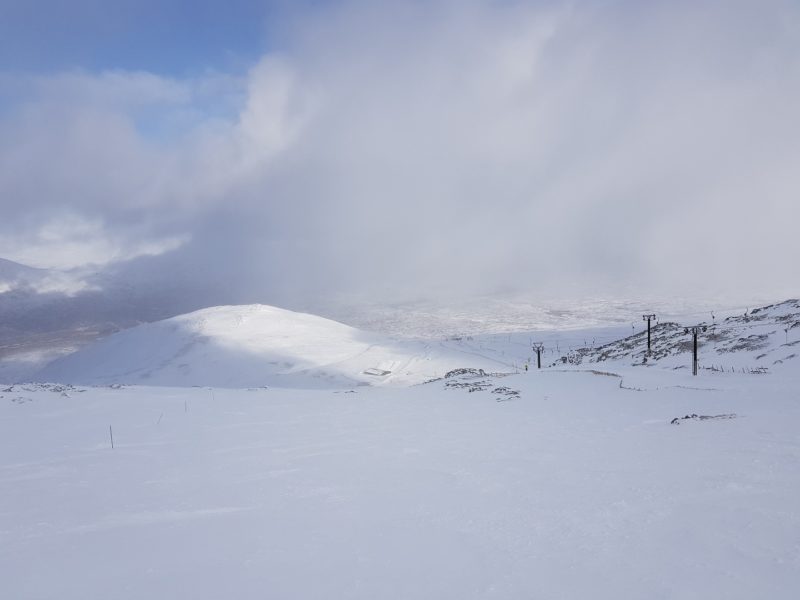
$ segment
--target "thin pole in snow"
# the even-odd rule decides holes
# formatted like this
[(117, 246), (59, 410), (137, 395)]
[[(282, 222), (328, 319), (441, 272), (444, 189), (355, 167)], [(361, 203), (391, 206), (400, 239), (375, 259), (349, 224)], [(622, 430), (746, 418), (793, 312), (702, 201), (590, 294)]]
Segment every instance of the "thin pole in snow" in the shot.
[(109, 425), (109, 429), (111, 445), (112, 449), (114, 449), (113, 431), (111, 425)]

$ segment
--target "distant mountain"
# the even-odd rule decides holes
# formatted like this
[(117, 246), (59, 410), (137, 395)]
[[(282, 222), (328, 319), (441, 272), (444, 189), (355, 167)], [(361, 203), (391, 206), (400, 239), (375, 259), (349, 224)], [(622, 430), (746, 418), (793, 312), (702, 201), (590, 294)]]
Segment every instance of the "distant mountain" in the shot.
[(81, 286), (80, 282), (65, 272), (52, 271), (45, 269), (34, 268), (12, 261), (0, 258), (0, 298), (11, 292), (17, 292), (17, 295), (25, 291), (38, 293), (57, 290), (66, 293), (71, 293)]
[(143, 384), (147, 385), (236, 387), (275, 386), (308, 388), (384, 384), (404, 385), (417, 383), (439, 376), (452, 369), (463, 367), (497, 370), (505, 367), (489, 359), (422, 342), (394, 340), (377, 334), (369, 333), (320, 317), (262, 305), (214, 307), (119, 332), (50, 364), (34, 376), (34, 380), (83, 384)]
[(169, 317), (202, 307), (208, 300), (208, 294), (184, 283), (177, 277), (165, 273), (157, 283), (114, 270), (76, 269), (63, 271), (34, 268), (0, 258), (0, 379), (7, 381), (23, 380), (54, 358), (74, 351), (99, 338), (132, 326)]
[(7, 282), (12, 282), (20, 280), (34, 279), (47, 271), (30, 267), (6, 259), (0, 258), (0, 285)]

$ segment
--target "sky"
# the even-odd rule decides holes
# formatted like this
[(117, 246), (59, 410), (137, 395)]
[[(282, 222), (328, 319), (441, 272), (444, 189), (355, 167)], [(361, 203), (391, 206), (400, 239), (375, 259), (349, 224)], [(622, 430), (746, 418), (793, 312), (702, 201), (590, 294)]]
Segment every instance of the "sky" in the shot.
[(295, 304), (342, 294), (387, 301), (529, 291), (550, 295), (599, 293), (799, 295), (800, 219), (800, 4), (791, 0), (741, 1), (406, 1), (202, 1), (0, 0), (0, 257), (35, 267), (99, 271), (157, 286), (201, 281), (215, 289), (214, 301)]
[(181, 77), (199, 74), (208, 70), (243, 67), (270, 48), (269, 24), (286, 16), (290, 5), (286, 2), (246, 0), (225, 3), (206, 0), (165, 1), (161, 0), (72, 0), (68, 2), (49, 0), (4, 0), (0, 7), (0, 67), (17, 73), (28, 72), (50, 73), (61, 70), (82, 68), (96, 72), (104, 70), (144, 70), (168, 76)]

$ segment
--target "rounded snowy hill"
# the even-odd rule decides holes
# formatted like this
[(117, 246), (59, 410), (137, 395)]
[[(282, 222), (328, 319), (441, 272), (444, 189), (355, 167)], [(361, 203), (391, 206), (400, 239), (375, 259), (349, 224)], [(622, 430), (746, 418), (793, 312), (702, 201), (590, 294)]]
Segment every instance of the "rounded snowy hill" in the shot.
[(454, 368), (467, 367), (501, 371), (505, 366), (487, 359), (433, 344), (413, 341), (397, 341), (320, 317), (262, 305), (214, 307), (122, 331), (50, 364), (35, 376), (35, 380), (90, 385), (121, 384), (236, 387), (274, 386), (312, 388), (363, 385), (409, 385), (437, 377)]

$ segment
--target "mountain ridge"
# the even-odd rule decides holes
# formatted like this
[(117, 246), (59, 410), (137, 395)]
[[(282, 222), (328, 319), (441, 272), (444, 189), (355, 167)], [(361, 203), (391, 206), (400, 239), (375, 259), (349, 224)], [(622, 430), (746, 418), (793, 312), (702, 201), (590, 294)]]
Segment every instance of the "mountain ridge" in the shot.
[(398, 340), (367, 332), (321, 317), (258, 304), (212, 307), (121, 331), (48, 365), (34, 375), (33, 380), (88, 384), (139, 384), (150, 385), (240, 387), (272, 386), (285, 387), (350, 387), (360, 385), (407, 385), (422, 382), (457, 367), (497, 368), (499, 364), (490, 359), (466, 354), (436, 344)]

